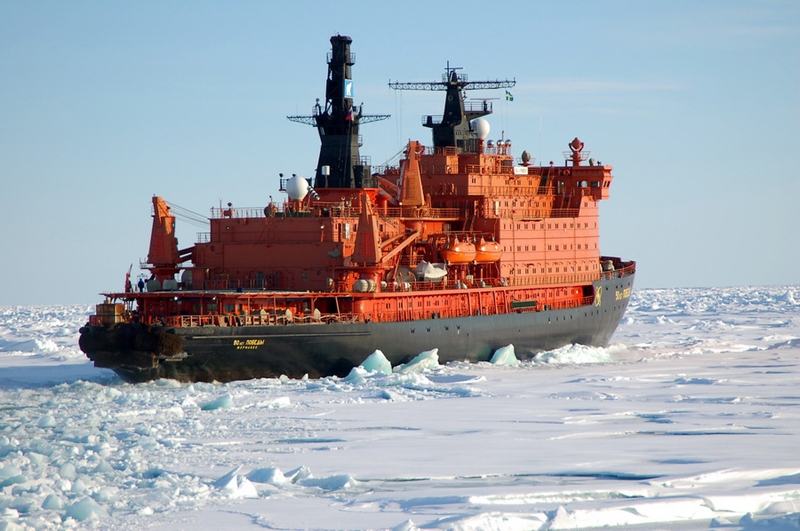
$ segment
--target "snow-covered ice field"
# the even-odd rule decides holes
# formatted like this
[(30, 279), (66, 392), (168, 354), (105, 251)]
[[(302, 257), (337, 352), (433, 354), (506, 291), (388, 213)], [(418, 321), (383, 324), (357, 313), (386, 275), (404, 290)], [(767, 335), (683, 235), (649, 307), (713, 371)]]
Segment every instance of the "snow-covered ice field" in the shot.
[(571, 346), (518, 365), (458, 364), (393, 374), (354, 372), (350, 377), (306, 381), (282, 379), (193, 385), (164, 381), (136, 385), (124, 384), (109, 371), (94, 369), (77, 348), (77, 332), (93, 308), (89, 306), (0, 307), (0, 531), (27, 529), (312, 529), (339, 530), (384, 529), (532, 530), (541, 529), (800, 529), (800, 286), (702, 289), (635, 290), (627, 314), (608, 349)]

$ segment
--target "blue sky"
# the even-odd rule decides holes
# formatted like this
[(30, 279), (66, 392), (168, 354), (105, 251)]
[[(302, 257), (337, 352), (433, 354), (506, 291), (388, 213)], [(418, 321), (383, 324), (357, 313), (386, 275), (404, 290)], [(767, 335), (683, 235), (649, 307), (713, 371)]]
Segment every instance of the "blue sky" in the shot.
[[(538, 160), (560, 162), (571, 138), (580, 137), (595, 158), (615, 167), (610, 199), (601, 206), (601, 252), (638, 261), (638, 287), (800, 284), (800, 174), (795, 163), (800, 153), (800, 1), (709, 1), (437, 2), (412, 0), (394, 4), (383, 2), (0, 2), (0, 223), (1, 274), (0, 305), (96, 302), (99, 292), (121, 289), (127, 267), (147, 258), (152, 194), (204, 215), (221, 202), (257, 208), (278, 197), (278, 172), (312, 175), (319, 143), (314, 128), (286, 121), (286, 115), (310, 114), (316, 97), (323, 98), (330, 36), (338, 33), (353, 37), (355, 95), (369, 113), (393, 115), (389, 120), (362, 126), (363, 152), (376, 166), (392, 158), (410, 138), (430, 143), (430, 132), (419, 125), (422, 114), (441, 114), (442, 92), (393, 92), (387, 82), (439, 80), (447, 62), (463, 68), (471, 80), (515, 78), (514, 102), (496, 101), (490, 138), (512, 138), (516, 156), (526, 149)], [(180, 246), (190, 246), (200, 228), (179, 221)], [(501, 97), (503, 92), (473, 91), (468, 97)]]

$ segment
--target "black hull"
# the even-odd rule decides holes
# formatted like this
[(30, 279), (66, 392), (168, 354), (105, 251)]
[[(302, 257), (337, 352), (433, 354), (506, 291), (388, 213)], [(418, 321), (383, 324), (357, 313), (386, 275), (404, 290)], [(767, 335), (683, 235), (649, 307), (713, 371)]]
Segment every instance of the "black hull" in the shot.
[[(462, 361), (488, 361), (496, 349), (513, 343), (518, 358), (527, 359), (540, 352), (574, 343), (592, 346), (606, 346), (625, 313), (634, 275), (596, 282), (600, 304), (564, 310), (536, 311), (509, 314), (399, 322), (336, 324), (300, 324), (261, 326), (154, 328), (145, 332), (133, 329), (134, 325), (117, 325), (114, 329), (88, 326), (81, 329), (81, 347), (98, 367), (111, 368), (123, 379), (132, 383), (164, 378), (190, 382), (226, 381), (280, 376), (299, 377), (345, 376), (378, 348), (394, 366), (407, 362), (423, 351), (438, 348), (439, 362)], [(115, 336), (128, 336), (126, 346), (118, 349), (108, 345), (122, 344), (118, 337), (113, 342), (106, 338), (115, 329)], [(152, 348), (139, 348), (146, 344), (155, 344), (164, 351), (154, 355)], [(180, 351), (166, 352), (176, 342)]]

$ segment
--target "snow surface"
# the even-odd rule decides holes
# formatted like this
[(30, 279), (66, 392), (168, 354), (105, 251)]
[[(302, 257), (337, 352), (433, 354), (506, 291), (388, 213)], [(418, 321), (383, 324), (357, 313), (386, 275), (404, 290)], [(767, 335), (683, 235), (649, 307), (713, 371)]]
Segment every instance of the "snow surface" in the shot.
[(436, 350), (427, 351), (402, 370), (388, 371), (379, 352), (347, 377), (316, 380), (265, 379), (225, 384), (182, 384), (165, 380), (139, 385), (124, 384), (109, 371), (92, 368), (77, 347), (77, 332), (94, 308), (83, 306), (0, 307), (0, 531), (58, 529), (302, 529), (339, 530), (384, 529), (525, 530), (548, 529), (681, 529), (781, 530), (800, 528), (800, 286), (755, 288), (636, 290), (611, 346), (603, 349), (572, 345), (514, 365), (512, 347), (501, 349), (495, 363), (437, 365)]

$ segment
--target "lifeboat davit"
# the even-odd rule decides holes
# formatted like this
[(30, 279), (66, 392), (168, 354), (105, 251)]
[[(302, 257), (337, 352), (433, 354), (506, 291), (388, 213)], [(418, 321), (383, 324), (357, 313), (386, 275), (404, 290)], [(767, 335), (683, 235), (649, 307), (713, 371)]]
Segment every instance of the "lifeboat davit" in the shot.
[(475, 260), (478, 263), (492, 263), (498, 261), (502, 255), (502, 247), (498, 242), (492, 241), (486, 241), (482, 238), (477, 248)]
[(473, 262), (476, 258), (477, 251), (475, 246), (473, 243), (465, 241), (459, 241), (457, 237), (454, 242), (448, 242), (441, 254), (444, 261), (451, 264), (464, 264)]

